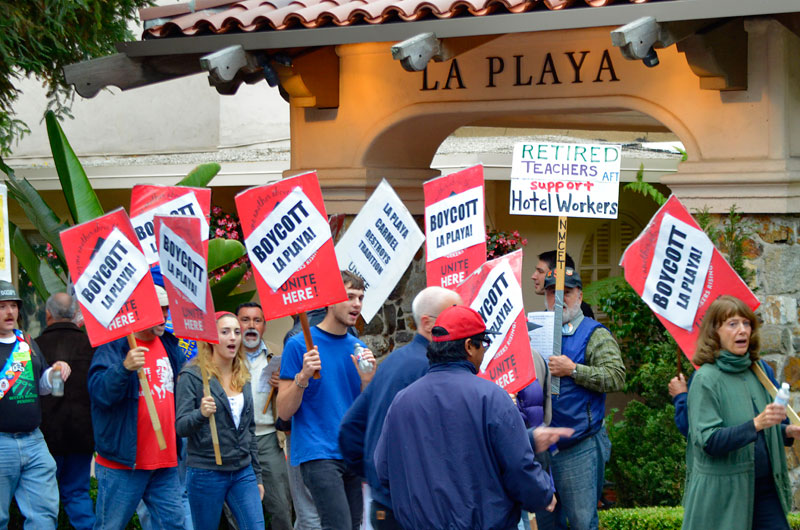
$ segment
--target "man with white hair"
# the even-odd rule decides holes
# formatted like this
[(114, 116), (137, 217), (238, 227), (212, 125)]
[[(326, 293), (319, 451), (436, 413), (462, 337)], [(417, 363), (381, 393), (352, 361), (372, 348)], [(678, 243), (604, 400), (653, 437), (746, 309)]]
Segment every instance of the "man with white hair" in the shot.
[[(562, 528), (562, 511), (573, 530), (598, 529), (597, 502), (605, 464), (609, 457), (611, 445), (603, 423), (605, 415), (605, 394), (622, 390), (625, 378), (625, 370), (619, 347), (610, 332), (600, 323), (584, 315), (581, 309), (582, 295), (582, 282), (578, 272), (568, 266), (564, 272), (564, 299), (561, 355), (550, 357), (548, 364), (552, 376), (560, 377), (560, 393), (552, 396), (552, 412), (551, 427), (567, 427), (575, 430), (573, 436), (557, 441), (558, 451), (552, 456), (551, 468), (559, 501), (554, 512), (536, 512), (537, 523), (540, 530)], [(553, 311), (555, 304), (555, 273), (549, 270), (544, 281), (547, 309)]]
[[(98, 347), (90, 367), (88, 384), (92, 406), (92, 420), (97, 454), (96, 475), (98, 482), (95, 529), (118, 529), (126, 527), (141, 499), (145, 503), (157, 528), (166, 529), (185, 529), (185, 517), (178, 471), (178, 441), (175, 430), (174, 380), (184, 361), (176, 338), (162, 324), (134, 333), (138, 347), (130, 349), (125, 337)], [(141, 368), (145, 371), (167, 448), (160, 451), (143, 395), (140, 391), (137, 372)], [(161, 286), (155, 286), (165, 321), (168, 309), (167, 293)]]
[(243, 346), (247, 357), (247, 366), (250, 373), (254, 404), (255, 433), (262, 476), (265, 492), (262, 503), (270, 517), (271, 530), (292, 530), (292, 502), (285, 454), (279, 442), (275, 424), (275, 409), (277, 400), (273, 397), (270, 408), (265, 406), (273, 388), (276, 392), (279, 385), (279, 370), (274, 371), (267, 385), (263, 388), (260, 380), (264, 371), (272, 361), (279, 363), (280, 357), (275, 358), (262, 339), (265, 329), (265, 319), (261, 305), (255, 302), (245, 302), (238, 306), (236, 312), (242, 331)]
[(94, 451), (94, 441), (91, 422), (90, 401), (87, 385), (89, 367), (95, 350), (91, 345), (86, 333), (73, 322), (77, 311), (77, 303), (71, 295), (62, 292), (51, 295), (46, 302), (46, 318), (47, 326), (36, 340), (48, 363), (53, 363), (58, 360), (65, 360), (72, 368), (70, 379), (65, 383), (63, 397), (41, 396), (42, 414), (41, 430), (58, 467), (56, 475), (62, 504), (72, 526), (78, 530), (90, 530), (95, 524), (94, 504), (89, 494), (90, 480), (90, 466)]
[(432, 337), (431, 331), (438, 315), (446, 308), (464, 303), (459, 295), (451, 290), (433, 285), (420, 292), (412, 302), (412, 314), (418, 332), (411, 342), (391, 353), (381, 365), (372, 382), (356, 400), (343, 418), (339, 434), (339, 445), (345, 461), (367, 480), (371, 488), (372, 502), (370, 508), (370, 521), (373, 528), (377, 530), (401, 528), (394, 518), (388, 489), (383, 486), (378, 479), (373, 459), (374, 451), (380, 436), (387, 410), (397, 393), (427, 373), (429, 365), (426, 351)]

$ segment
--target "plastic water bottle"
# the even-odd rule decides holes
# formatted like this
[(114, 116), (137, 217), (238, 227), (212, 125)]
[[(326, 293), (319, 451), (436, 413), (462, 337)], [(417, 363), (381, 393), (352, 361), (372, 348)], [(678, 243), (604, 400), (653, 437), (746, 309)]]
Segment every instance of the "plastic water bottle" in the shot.
[(52, 386), (51, 395), (55, 397), (62, 397), (64, 394), (64, 382), (61, 377), (61, 370), (55, 369), (53, 372), (53, 379)]
[(787, 405), (790, 398), (790, 385), (784, 382), (781, 387), (778, 391), (775, 397), (774, 403), (779, 404), (785, 406)]
[(368, 360), (364, 358), (364, 350), (366, 349), (359, 344), (357, 342), (354, 348), (354, 354), (358, 362), (358, 368), (361, 372), (368, 373), (374, 371), (374, 365)]

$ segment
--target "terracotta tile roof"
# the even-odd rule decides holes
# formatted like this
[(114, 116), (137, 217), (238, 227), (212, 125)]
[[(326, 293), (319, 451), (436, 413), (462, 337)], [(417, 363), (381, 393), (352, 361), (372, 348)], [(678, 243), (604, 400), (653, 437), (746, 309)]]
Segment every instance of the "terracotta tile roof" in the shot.
[[(535, 10), (556, 10), (570, 8), (601, 7), (611, 4), (615, 0), (243, 0), (239, 1), (221, 0), (196, 0), (192, 2), (140, 9), (140, 16), (145, 25), (144, 39), (150, 38), (279, 30), (302, 27), (313, 28), (329, 25), (346, 26), (358, 24), (380, 24), (385, 22), (412, 21), (434, 17), (440, 19), (470, 16), (484, 16), (496, 13), (519, 13)], [(644, 3), (652, 0), (628, 0), (632, 3)]]

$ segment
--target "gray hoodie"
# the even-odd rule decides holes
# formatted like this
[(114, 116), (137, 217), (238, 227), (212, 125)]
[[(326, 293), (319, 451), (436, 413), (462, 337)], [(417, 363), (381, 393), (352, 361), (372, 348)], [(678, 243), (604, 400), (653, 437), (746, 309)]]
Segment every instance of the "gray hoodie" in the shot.
[(259, 485), (262, 481), (255, 431), (253, 398), (249, 381), (243, 388), (244, 404), (238, 429), (235, 426), (229, 402), (224, 390), (216, 377), (210, 376), (209, 380), (211, 396), (215, 399), (217, 410), (215, 418), (219, 441), (222, 465), (216, 465), (209, 423), (209, 419), (203, 416), (199, 409), (203, 393), (201, 370), (195, 363), (185, 365), (181, 372), (177, 383), (176, 400), (176, 431), (179, 436), (188, 438), (187, 455), (187, 465), (191, 467), (228, 472), (240, 470), (252, 464)]

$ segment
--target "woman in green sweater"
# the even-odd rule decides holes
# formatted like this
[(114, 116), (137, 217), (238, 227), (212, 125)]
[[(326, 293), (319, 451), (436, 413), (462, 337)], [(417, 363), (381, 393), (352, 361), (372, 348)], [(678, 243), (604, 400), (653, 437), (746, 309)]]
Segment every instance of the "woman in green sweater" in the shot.
[(716, 528), (731, 530), (767, 529), (774, 530), (789, 529), (785, 515), (791, 508), (791, 492), (783, 446), (792, 444), (793, 438), (800, 437), (800, 426), (783, 424), (786, 415), (784, 406), (772, 403), (770, 395), (752, 371), (752, 364), (759, 363), (770, 375), (773, 371), (759, 359), (759, 324), (752, 310), (738, 298), (723, 295), (712, 303), (703, 320), (693, 361), (699, 367), (693, 378), (688, 397), (689, 431), (687, 442), (687, 479), (684, 497), (685, 514), (682, 528), (689, 530), (705, 530)]

